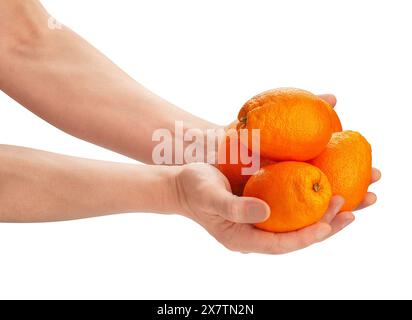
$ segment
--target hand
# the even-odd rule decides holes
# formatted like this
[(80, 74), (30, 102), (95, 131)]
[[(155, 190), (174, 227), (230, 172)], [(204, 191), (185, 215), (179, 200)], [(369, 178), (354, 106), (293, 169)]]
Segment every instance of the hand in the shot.
[(201, 163), (193, 163), (182, 166), (175, 179), (176, 190), (179, 206), (183, 214), (203, 226), (212, 236), (229, 249), (234, 251), (276, 254), (286, 253), (303, 248), (323, 240), (339, 231), (353, 221), (353, 213), (338, 213), (344, 202), (341, 196), (334, 196), (331, 201), (322, 221), (297, 231), (286, 233), (271, 233), (255, 228), (252, 224), (266, 220), (271, 212), (268, 205), (260, 199), (245, 197), (237, 197), (231, 193), (229, 183), (225, 176), (217, 169), (210, 165)]

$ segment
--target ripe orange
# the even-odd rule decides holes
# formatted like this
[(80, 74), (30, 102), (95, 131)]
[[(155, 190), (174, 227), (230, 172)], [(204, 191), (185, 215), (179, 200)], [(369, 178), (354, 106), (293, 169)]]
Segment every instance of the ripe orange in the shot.
[[(218, 159), (217, 168), (225, 175), (229, 182), (231, 187), (232, 193), (239, 196), (243, 194), (244, 187), (251, 175), (242, 174), (242, 168), (250, 168), (252, 164), (243, 164), (240, 157), (241, 153), (247, 154), (247, 156), (252, 158), (252, 163), (257, 160), (258, 155), (253, 153), (241, 143), (239, 138), (232, 142), (233, 147), (231, 147), (231, 137), (227, 134), (221, 143), (218, 148)], [(274, 161), (260, 157), (260, 167), (274, 163)], [(231, 159), (231, 148), (236, 147), (237, 152), (234, 159)], [(228, 129), (236, 128), (236, 124), (231, 124)]]
[(340, 120), (334, 108), (330, 108), (331, 112), (331, 118), (332, 132), (341, 132), (342, 130), (342, 125)]
[(276, 232), (287, 232), (296, 230), (312, 224), (320, 220), (326, 211), (332, 194), (331, 187), (325, 174), (319, 169), (307, 163), (289, 161), (291, 162), (282, 162), (264, 167), (251, 177), (246, 184), (244, 191), (244, 196), (256, 197), (266, 201), (271, 210), (270, 217), (265, 221), (256, 225), (257, 227), (267, 231)]
[(352, 131), (335, 132), (329, 143), (324, 151), (317, 157), (309, 162), (322, 170), (328, 178), (331, 184), (333, 194), (342, 195), (345, 199), (345, 203), (341, 210), (344, 211), (350, 211), (355, 209), (360, 204), (366, 193), (371, 180), (372, 164), (371, 146), (368, 142), (360, 133)]
[(311, 159), (320, 154), (330, 139), (331, 138), (332, 130), (330, 107), (327, 102), (309, 92), (303, 90), (290, 88), (283, 88), (266, 91), (248, 100), (241, 109), (238, 115), (239, 122), (238, 129), (248, 129), (249, 146), (252, 146), (252, 133), (251, 129), (260, 129), (260, 147), (262, 156), (275, 160), (296, 160), (303, 161)]

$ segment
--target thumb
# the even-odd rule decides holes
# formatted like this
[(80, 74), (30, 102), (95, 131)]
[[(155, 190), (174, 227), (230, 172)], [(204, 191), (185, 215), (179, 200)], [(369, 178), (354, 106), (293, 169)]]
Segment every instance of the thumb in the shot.
[(270, 209), (268, 205), (263, 201), (259, 199), (250, 197), (239, 197), (234, 195), (228, 191), (217, 190), (218, 192), (215, 203), (214, 208), (215, 213), (221, 216), (230, 221), (237, 223), (256, 223), (261, 222), (265, 220), (269, 217), (270, 213)]

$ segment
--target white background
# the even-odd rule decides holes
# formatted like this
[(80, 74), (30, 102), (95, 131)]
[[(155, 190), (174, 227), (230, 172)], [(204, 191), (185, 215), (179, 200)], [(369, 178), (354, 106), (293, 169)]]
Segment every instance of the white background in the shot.
[[(300, 87), (316, 93), (333, 92), (339, 99), (337, 107), (345, 129), (358, 130), (367, 137), (373, 147), (374, 164), (383, 171), (383, 180), (372, 188), (380, 198), (376, 205), (356, 214), (357, 220), (346, 230), (328, 241), (298, 252), (282, 256), (246, 255), (227, 251), (196, 224), (179, 216), (166, 216), (143, 213), (59, 223), (37, 224), (0, 224), (0, 298), (343, 298), (412, 298), (411, 254), (412, 236), (412, 211), (409, 205), (411, 172), (410, 166), (411, 126), (412, 25), (410, 1), (164, 1), (53, 1), (42, 1), (52, 14), (83, 36), (136, 79), (160, 95), (195, 114), (217, 123), (226, 124), (236, 117), (239, 107), (253, 95), (267, 89), (282, 86)], [(25, 146), (78, 156), (127, 162), (131, 160), (64, 134), (36, 117), (3, 94), (0, 94), (0, 143)]]

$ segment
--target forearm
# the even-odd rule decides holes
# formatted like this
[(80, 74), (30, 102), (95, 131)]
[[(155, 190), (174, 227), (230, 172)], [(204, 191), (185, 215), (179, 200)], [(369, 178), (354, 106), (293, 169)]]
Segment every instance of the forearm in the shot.
[(90, 160), (65, 156), (42, 151), (10, 146), (0, 145), (0, 221), (14, 222), (49, 221), (75, 219), (116, 213), (137, 212), (147, 212), (174, 213), (180, 210), (177, 204), (174, 179), (180, 167), (164, 166), (132, 165)]
[[(174, 137), (175, 120), (183, 121), (185, 129), (194, 128), (205, 129), (218, 127), (213, 124), (196, 117), (175, 106), (152, 93), (139, 84), (83, 39), (67, 28), (50, 30), (47, 23), (48, 14), (37, 1), (27, 0), (30, 10), (14, 10), (3, 7), (3, 20), (0, 27), (4, 41), (0, 53), (0, 88), (9, 95), (34, 113), (59, 128), (75, 136), (150, 164), (153, 147), (157, 142), (152, 141), (153, 131), (159, 128), (168, 129)], [(15, 28), (16, 16), (20, 22), (19, 28)]]

